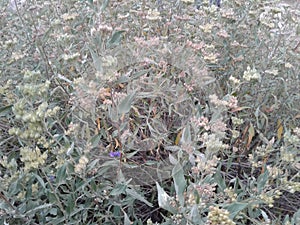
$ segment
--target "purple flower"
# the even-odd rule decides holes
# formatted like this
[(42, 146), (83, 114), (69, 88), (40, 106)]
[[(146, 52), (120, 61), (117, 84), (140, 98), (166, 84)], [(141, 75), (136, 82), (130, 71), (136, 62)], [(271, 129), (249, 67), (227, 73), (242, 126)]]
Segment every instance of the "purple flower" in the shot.
[(111, 157), (120, 157), (121, 155), (120, 151), (115, 151), (117, 152), (110, 152), (109, 155)]
[(48, 176), (48, 177), (51, 183), (53, 183), (55, 179), (55, 176), (51, 175)]

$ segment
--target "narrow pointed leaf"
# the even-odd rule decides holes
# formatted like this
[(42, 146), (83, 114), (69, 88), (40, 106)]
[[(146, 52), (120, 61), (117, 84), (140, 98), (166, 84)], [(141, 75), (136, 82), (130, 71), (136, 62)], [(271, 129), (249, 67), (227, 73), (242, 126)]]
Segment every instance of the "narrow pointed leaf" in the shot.
[(125, 97), (118, 106), (119, 113), (124, 114), (129, 112), (131, 108), (131, 105), (133, 101), (135, 96), (135, 92), (134, 92), (130, 94)]
[(181, 142), (183, 143), (187, 143), (187, 144), (191, 142), (191, 136), (190, 127), (188, 124), (184, 129), (182, 135)]
[(131, 225), (132, 224), (128, 216), (125, 211), (123, 211), (124, 215), (124, 225)]
[(154, 206), (141, 195), (133, 189), (129, 188), (127, 188), (126, 191), (127, 195), (128, 194), (134, 198), (144, 203), (150, 207), (152, 207)]
[(267, 169), (266, 169), (264, 173), (259, 176), (257, 180), (257, 185), (258, 193), (261, 193), (266, 185), (269, 177), (269, 173)]
[(173, 169), (172, 171), (172, 175), (174, 182), (176, 193), (179, 200), (181, 206), (185, 205), (184, 204), (184, 196), (183, 194), (185, 190), (186, 186), (186, 181), (184, 176), (184, 172), (182, 167), (178, 162)]
[(0, 110), (0, 117), (3, 116), (7, 115), (11, 110), (11, 109), (13, 105), (9, 105), (7, 106), (1, 107)]
[(108, 47), (111, 47), (119, 44), (122, 38), (122, 34), (126, 31), (122, 30), (119, 30), (121, 31), (115, 31), (112, 35), (112, 36), (109, 40), (107, 44)]
[(156, 181), (156, 183), (158, 194), (158, 201), (159, 207), (160, 207), (174, 214), (175, 214), (177, 210), (170, 204), (171, 198), (163, 189)]
[(102, 73), (103, 72), (102, 63), (99, 56), (95, 51), (90, 48), (90, 50), (89, 48), (93, 61), (94, 65), (96, 70)]

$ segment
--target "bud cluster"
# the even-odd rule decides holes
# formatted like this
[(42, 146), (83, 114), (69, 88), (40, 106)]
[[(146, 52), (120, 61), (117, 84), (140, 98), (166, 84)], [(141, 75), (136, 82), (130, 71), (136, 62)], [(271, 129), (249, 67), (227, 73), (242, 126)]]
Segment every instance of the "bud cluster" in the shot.
[(23, 127), (12, 127), (9, 131), (9, 135), (15, 135), (23, 139), (38, 140), (43, 136), (44, 129), (44, 123), (47, 118), (52, 117), (61, 109), (57, 105), (56, 107), (50, 108), (46, 100), (49, 91), (50, 85), (50, 81), (42, 82), (40, 79), (40, 72), (25, 71), (24, 73), (23, 82), (19, 85), (17, 87), (22, 97), (18, 101), (14, 103), (12, 110), (14, 114), (16, 119), (20, 121)]
[(208, 219), (206, 223), (208, 225), (235, 225), (235, 221), (234, 223), (229, 217), (229, 211), (225, 210), (226, 209), (221, 209), (217, 207), (213, 206), (210, 206), (209, 209), (210, 210), (208, 214)]

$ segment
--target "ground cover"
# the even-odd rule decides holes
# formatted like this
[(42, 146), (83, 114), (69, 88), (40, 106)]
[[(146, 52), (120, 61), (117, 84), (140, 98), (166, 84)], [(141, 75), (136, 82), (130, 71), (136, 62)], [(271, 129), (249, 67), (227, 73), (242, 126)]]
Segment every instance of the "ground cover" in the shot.
[(300, 176), (299, 75), (300, 29), (298, 4), (284, 4), (280, 1), (254, 0), (245, 1), (233, 0), (221, 1), (221, 7), (207, 1), (139, 1), (135, 0), (123, 1), (47, 1), (29, 0), (21, 1), (1, 2), (0, 123), (0, 224), (203, 224), (207, 225), (228, 224), (300, 224)]

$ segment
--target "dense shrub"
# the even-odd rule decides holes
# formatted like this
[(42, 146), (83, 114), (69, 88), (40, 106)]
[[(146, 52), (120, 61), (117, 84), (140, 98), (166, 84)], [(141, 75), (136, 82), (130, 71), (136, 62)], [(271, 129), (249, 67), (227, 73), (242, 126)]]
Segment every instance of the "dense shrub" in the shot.
[(0, 180), (0, 224), (246, 224), (300, 224), (300, 182), (299, 175), (300, 163), (299, 150), (300, 142), (299, 73), (300, 32), (299, 9), (279, 1), (255, 0), (244, 1), (234, 0), (222, 1), (219, 7), (211, 1), (135, 1), (80, 1), (76, 0), (56, 1), (25, 0), (21, 1), (1, 2), (0, 118)]

